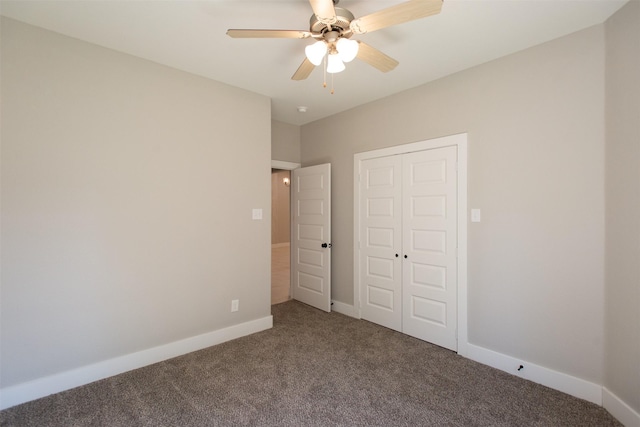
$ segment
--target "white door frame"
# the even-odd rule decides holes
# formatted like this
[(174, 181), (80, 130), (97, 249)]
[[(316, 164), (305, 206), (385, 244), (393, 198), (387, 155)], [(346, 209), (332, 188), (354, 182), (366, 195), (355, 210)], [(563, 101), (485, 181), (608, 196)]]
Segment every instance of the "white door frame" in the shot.
[(299, 163), (288, 162), (284, 161), (272, 160), (271, 164), (271, 168), (274, 169), (287, 170), (291, 170), (296, 169), (301, 167), (301, 164)]
[(458, 151), (458, 162), (457, 166), (458, 178), (458, 192), (457, 196), (458, 208), (458, 232), (457, 236), (458, 242), (458, 257), (457, 272), (458, 276), (457, 291), (457, 320), (458, 354), (466, 356), (468, 352), (467, 346), (468, 342), (467, 321), (467, 174), (467, 133), (462, 133), (438, 138), (354, 154), (354, 286), (354, 310), (357, 318), (361, 318), (360, 287), (360, 180), (361, 163), (363, 160), (451, 146), (456, 146)]

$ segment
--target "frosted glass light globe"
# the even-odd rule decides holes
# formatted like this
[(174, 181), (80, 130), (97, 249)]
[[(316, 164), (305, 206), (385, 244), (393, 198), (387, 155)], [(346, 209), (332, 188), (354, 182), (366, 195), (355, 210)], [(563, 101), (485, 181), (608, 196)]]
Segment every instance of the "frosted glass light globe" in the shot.
[(327, 44), (323, 41), (318, 41), (310, 45), (306, 46), (305, 50), (305, 54), (307, 58), (313, 65), (317, 66), (321, 63), (323, 58), (327, 51)]
[(343, 62), (340, 58), (338, 54), (331, 54), (328, 56), (327, 73), (338, 73), (344, 70), (345, 66)]
[(359, 45), (357, 41), (344, 38), (340, 38), (336, 44), (336, 48), (340, 57), (343, 62), (349, 62), (353, 60), (357, 55), (359, 49)]

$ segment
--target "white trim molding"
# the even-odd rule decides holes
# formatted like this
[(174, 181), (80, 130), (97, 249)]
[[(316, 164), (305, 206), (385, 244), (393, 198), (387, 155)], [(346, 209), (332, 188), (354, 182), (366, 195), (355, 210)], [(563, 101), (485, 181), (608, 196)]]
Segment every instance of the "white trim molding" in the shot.
[(640, 427), (640, 414), (628, 405), (622, 400), (605, 387), (603, 387), (603, 401), (602, 405), (608, 412), (625, 426), (628, 427)]
[(348, 304), (337, 301), (332, 301), (332, 305), (331, 307), (332, 311), (351, 317), (355, 318), (359, 318), (357, 314), (357, 311), (353, 305)]
[(290, 242), (282, 242), (284, 243), (279, 243), (273, 244), (271, 245), (272, 249), (286, 247), (290, 247)]
[(274, 169), (289, 170), (293, 170), (301, 167), (301, 164), (299, 163), (288, 162), (284, 161), (272, 160), (271, 163), (271, 167)]
[[(522, 378), (541, 384), (554, 389), (602, 406), (602, 386), (594, 383), (523, 360), (468, 343), (466, 357), (477, 362), (484, 364)], [(522, 369), (518, 370), (521, 365)]]
[(189, 338), (130, 354), (122, 356), (46, 377), (0, 389), (0, 410), (43, 397), (146, 366), (248, 335), (272, 328), (274, 319), (270, 315), (265, 317)]
[[(632, 408), (625, 402), (605, 387), (599, 384), (594, 383), (523, 360), (468, 343), (467, 348), (467, 358), (517, 376), (591, 402), (601, 406), (626, 427), (640, 427), (640, 414)], [(518, 370), (521, 365), (522, 369)]]

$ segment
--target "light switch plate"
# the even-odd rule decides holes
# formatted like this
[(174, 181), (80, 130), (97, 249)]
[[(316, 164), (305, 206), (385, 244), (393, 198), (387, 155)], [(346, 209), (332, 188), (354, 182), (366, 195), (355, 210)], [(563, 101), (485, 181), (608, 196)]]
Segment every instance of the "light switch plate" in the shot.
[(261, 220), (262, 218), (262, 209), (253, 209), (252, 212), (252, 219), (255, 220)]
[(481, 213), (480, 209), (471, 209), (471, 222), (481, 222)]

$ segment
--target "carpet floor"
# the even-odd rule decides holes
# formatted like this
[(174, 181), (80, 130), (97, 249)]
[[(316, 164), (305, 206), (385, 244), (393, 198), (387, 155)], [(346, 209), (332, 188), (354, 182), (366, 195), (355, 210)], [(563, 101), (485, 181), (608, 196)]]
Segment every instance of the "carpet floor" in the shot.
[(450, 351), (370, 323), (335, 313), (326, 314), (293, 300), (272, 307), (274, 327), (268, 330), (20, 405), (0, 412), (0, 426), (7, 426), (351, 426), (621, 426), (616, 420), (601, 407), (461, 357)]

